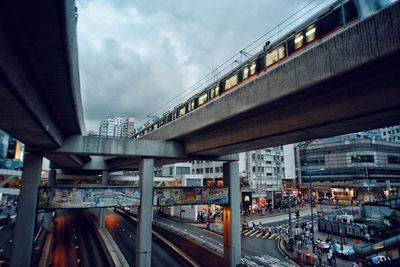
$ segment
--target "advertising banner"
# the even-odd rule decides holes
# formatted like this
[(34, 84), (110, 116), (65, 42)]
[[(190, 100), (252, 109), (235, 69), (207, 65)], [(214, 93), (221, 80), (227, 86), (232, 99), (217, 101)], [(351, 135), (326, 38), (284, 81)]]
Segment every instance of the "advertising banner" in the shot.
[(154, 205), (161, 206), (193, 205), (212, 204), (229, 204), (229, 200), (228, 189), (227, 187), (173, 187), (169, 188), (154, 188)]
[(38, 207), (39, 209), (70, 208), (84, 208), (107, 207), (119, 207), (140, 206), (140, 187), (39, 187)]

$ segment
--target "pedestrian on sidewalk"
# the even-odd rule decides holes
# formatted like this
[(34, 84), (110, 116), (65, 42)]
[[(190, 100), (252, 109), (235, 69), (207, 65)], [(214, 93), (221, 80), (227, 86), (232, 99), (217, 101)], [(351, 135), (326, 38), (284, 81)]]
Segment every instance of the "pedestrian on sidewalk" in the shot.
[(329, 266), (332, 266), (332, 263), (333, 253), (331, 249), (329, 249), (327, 256), (327, 258)]
[(253, 231), (255, 231), (255, 227), (256, 227), (254, 220), (252, 223), (252, 227)]

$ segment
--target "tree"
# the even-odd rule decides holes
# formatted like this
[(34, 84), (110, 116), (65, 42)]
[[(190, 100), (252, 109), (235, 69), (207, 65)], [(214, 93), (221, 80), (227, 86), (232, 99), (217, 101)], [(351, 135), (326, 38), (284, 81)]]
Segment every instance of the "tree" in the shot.
[(391, 235), (395, 235), (400, 234), (400, 212), (396, 211), (391, 211), (393, 212), (389, 215), (385, 216), (385, 219), (388, 220), (389, 224), (389, 226), (386, 226), (386, 231)]

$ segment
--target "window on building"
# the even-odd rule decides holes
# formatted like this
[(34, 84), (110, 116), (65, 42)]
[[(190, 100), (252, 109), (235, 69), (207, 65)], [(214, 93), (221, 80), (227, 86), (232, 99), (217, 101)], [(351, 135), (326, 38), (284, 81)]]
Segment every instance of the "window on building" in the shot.
[(374, 156), (372, 155), (352, 155), (351, 158), (351, 162), (354, 163), (373, 163), (374, 161)]
[(256, 167), (254, 166), (252, 166), (252, 172), (255, 173), (256, 171)]
[(172, 177), (173, 173), (173, 167), (169, 167), (169, 175), (171, 175)]
[(252, 153), (252, 159), (255, 160), (255, 155), (256, 154)]
[(186, 186), (202, 186), (201, 181), (201, 179), (187, 179), (186, 182)]
[(261, 168), (262, 172), (264, 172), (264, 167)]
[(304, 166), (309, 166), (324, 165), (325, 163), (325, 161), (324, 157), (319, 157), (317, 158), (311, 158), (304, 160), (301, 161), (301, 165)]
[(389, 156), (387, 157), (388, 163), (389, 164), (400, 164), (400, 156)]
[(176, 167), (176, 175), (185, 175), (190, 174), (190, 167)]
[(210, 173), (210, 168), (205, 168), (205, 172), (206, 174)]

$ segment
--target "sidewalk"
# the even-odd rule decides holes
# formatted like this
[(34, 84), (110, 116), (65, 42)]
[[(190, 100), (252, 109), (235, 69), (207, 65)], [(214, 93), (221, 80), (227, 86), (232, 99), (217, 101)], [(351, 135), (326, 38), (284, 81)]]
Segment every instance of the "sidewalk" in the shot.
[[(253, 222), (258, 226), (261, 221), (262, 224), (278, 222), (288, 220), (288, 208), (286, 211), (282, 210), (272, 210), (272, 213), (267, 213), (263, 215), (258, 215), (246, 216), (240, 215), (240, 225), (242, 225), (245, 219), (249, 226), (251, 226)], [(215, 222), (210, 223), (208, 230), (219, 234), (223, 234), (223, 225), (222, 218), (217, 217)], [(310, 206), (306, 206), (299, 208), (300, 212), (300, 217), (310, 215)], [(196, 227), (207, 229), (207, 223), (205, 222), (201, 223), (195, 222), (184, 222)], [(297, 209), (293, 207), (292, 216), (292, 221), (296, 220), (295, 219), (294, 211)], [(178, 217), (169, 217), (169, 219), (176, 221), (180, 221)], [(314, 211), (314, 215), (318, 212)]]
[[(285, 245), (285, 240), (282, 238), (279, 242), (280, 247), (284, 254), (285, 254), (293, 260), (299, 263), (300, 253), (306, 254), (308, 258), (312, 257), (312, 248), (311, 241), (309, 241), (309, 245), (307, 249), (305, 245), (297, 246), (296, 241), (294, 241), (294, 251), (290, 253), (287, 249)], [(342, 254), (335, 253), (336, 262), (332, 266), (348, 267), (347, 266), (351, 267), (353, 260), (349, 257), (340, 256)], [(316, 229), (314, 235), (314, 240), (316, 241), (319, 239), (325, 242), (329, 234), (320, 232)], [(328, 266), (327, 252), (322, 253), (321, 262), (316, 258), (316, 266)], [(346, 246), (353, 246), (356, 244), (355, 239), (347, 238), (346, 236), (346, 244), (344, 244), (344, 250), (346, 250)], [(336, 244), (340, 245), (340, 236), (335, 235), (331, 235), (333, 240)], [(306, 266), (311, 266), (311, 264), (302, 263)], [(368, 243), (362, 242), (360, 244), (366, 244)], [(319, 226), (315, 225), (317, 229), (317, 227)]]

